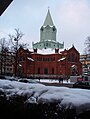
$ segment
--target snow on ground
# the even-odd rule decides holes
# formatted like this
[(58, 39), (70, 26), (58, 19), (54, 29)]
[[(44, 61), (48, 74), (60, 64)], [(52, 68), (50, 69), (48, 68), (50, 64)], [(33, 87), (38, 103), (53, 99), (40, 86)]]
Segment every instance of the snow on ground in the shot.
[[(55, 79), (40, 79), (40, 82), (44, 82), (51, 83), (59, 83), (59, 80)], [(67, 80), (63, 80), (63, 83), (73, 83), (69, 81), (71, 80), (69, 78), (67, 82)], [(37, 80), (38, 82), (38, 79)]]
[(63, 87), (47, 86), (37, 83), (24, 83), (16, 81), (4, 80), (0, 80), (0, 91), (3, 91), (6, 95), (8, 100), (10, 96), (12, 96), (16, 94), (17, 95), (27, 95), (28, 99), (27, 100), (28, 103), (42, 103), (57, 102), (66, 109), (71, 109), (75, 108), (77, 113), (77, 114), (82, 112), (85, 111), (90, 110), (90, 90), (82, 89), (78, 89)]

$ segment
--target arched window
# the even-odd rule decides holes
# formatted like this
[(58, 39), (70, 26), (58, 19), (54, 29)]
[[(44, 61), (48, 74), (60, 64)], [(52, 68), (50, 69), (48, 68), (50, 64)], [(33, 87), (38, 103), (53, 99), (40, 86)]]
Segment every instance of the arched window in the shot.
[(72, 62), (75, 62), (75, 57), (73, 53), (72, 54)]
[(54, 68), (52, 68), (52, 74), (54, 74)]
[(71, 75), (77, 75), (78, 74), (77, 67), (76, 65), (72, 65), (71, 68)]
[(40, 74), (40, 68), (38, 68), (38, 74)]
[(46, 46), (48, 46), (48, 43), (46, 43)]
[(42, 32), (44, 29), (42, 25), (41, 30)]
[(44, 68), (44, 74), (48, 74), (48, 69), (46, 68)]
[(76, 63), (78, 60), (77, 56), (75, 59)]
[(70, 61), (70, 54), (68, 57), (68, 61)]
[(52, 29), (53, 29), (54, 32), (56, 29), (54, 25)]

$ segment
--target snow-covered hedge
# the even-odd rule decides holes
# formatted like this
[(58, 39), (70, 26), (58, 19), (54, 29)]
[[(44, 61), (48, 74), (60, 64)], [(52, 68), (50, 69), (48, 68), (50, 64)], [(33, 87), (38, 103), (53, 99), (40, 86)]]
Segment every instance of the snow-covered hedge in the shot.
[[(7, 115), (10, 119), (11, 114), (12, 115), (15, 117), (22, 117), (22, 116), (26, 118), (30, 117), (35, 118), (37, 115), (37, 118), (42, 119), (78, 119), (76, 118), (83, 119), (81, 118), (86, 119), (86, 114), (88, 118), (89, 119), (90, 119), (90, 90), (80, 89), (78, 89), (63, 87), (45, 86), (41, 84), (37, 83), (36, 84), (32, 83), (32, 84), (27, 83), (23, 83), (15, 81), (4, 80), (0, 80), (0, 113), (2, 116), (6, 116)], [(4, 115), (2, 114), (3, 112), (4, 114)]]

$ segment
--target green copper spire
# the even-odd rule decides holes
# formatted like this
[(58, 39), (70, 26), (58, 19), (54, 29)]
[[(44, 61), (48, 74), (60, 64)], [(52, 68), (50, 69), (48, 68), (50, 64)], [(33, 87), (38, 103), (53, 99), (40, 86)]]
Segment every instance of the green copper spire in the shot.
[(50, 26), (54, 26), (50, 13), (49, 9), (48, 8), (48, 12), (45, 20), (43, 26), (45, 26), (49, 25)]
[(56, 36), (57, 30), (54, 24), (53, 23), (50, 12), (49, 8), (48, 7), (48, 11), (43, 25), (41, 26), (40, 31), (40, 41), (36, 43), (33, 43), (33, 48), (42, 49), (48, 49), (46, 48), (57, 49), (55, 48), (62, 49), (64, 46), (64, 44), (62, 44), (56, 41)]

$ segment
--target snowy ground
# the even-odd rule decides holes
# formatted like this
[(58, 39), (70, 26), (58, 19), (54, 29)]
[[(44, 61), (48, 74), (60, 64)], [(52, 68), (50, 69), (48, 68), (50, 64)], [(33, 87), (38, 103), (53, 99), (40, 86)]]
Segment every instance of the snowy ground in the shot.
[(90, 90), (82, 89), (78, 89), (63, 87), (47, 86), (37, 83), (23, 83), (15, 81), (4, 80), (0, 80), (0, 92), (4, 92), (6, 94), (6, 98), (9, 100), (10, 97), (14, 95), (27, 95), (28, 98), (27, 98), (26, 102), (29, 103), (43, 103), (58, 102), (60, 104), (60, 108), (61, 106), (64, 107), (66, 109), (74, 109), (75, 107), (77, 115), (78, 113), (82, 113), (84, 111), (90, 110)]
[[(39, 79), (41, 80), (37, 79), (29, 79), (23, 78), (24, 79), (29, 80), (33, 80), (37, 82), (48, 83), (59, 83), (59, 80), (55, 79)], [(67, 80), (63, 80), (63, 82), (64, 84), (68, 83), (71, 84), (69, 83), (73, 84), (75, 82), (70, 82), (70, 80), (69, 78), (67, 82)], [(15, 77), (4, 76), (8, 79), (10, 80), (14, 80), (12, 79), (16, 80), (15, 79)], [(16, 78), (17, 81), (19, 79), (17, 78)], [(21, 79), (22, 79), (22, 78), (21, 78)]]
[[(57, 79), (55, 80), (55, 79), (40, 79), (40, 82), (47, 82), (47, 83), (59, 83), (59, 81)], [(70, 82), (70, 79), (68, 79), (68, 82), (67, 82), (67, 80), (63, 80), (63, 83), (72, 83), (72, 82)], [(39, 81), (38, 79), (35, 80)], [(73, 83), (75, 83), (73, 82)]]

